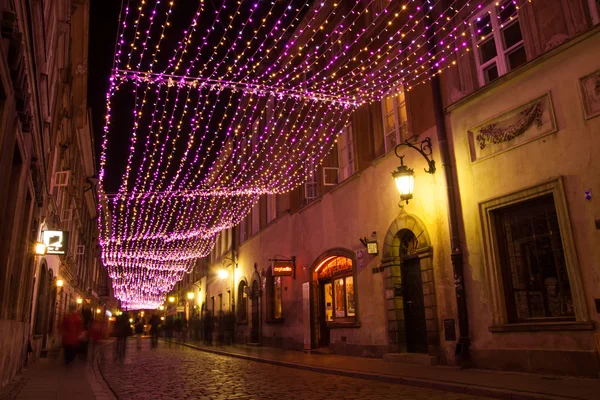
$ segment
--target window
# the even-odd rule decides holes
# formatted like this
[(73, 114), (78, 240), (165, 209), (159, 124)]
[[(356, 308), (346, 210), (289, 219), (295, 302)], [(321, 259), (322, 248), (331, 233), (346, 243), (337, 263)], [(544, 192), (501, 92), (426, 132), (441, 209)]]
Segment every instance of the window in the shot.
[(248, 314), (247, 311), (248, 298), (247, 289), (248, 287), (245, 281), (240, 281), (238, 288), (238, 302), (237, 319), (239, 323), (246, 323)]
[(354, 165), (355, 161), (354, 158), (353, 135), (352, 124), (345, 126), (337, 140), (338, 159), (339, 175), (339, 181), (341, 182), (354, 174), (355, 170)]
[(247, 239), (247, 217), (244, 217), (240, 223), (239, 228), (239, 233), (240, 235), (239, 240), (240, 244), (245, 242)]
[(260, 229), (260, 200), (257, 200), (253, 207), (252, 206), (251, 217), (251, 235), (254, 235), (258, 233)]
[(305, 183), (304, 194), (306, 204), (318, 198), (318, 186), (316, 170), (316, 166), (311, 158), (305, 161), (305, 171), (307, 179)]
[(353, 271), (353, 261), (349, 258), (341, 256), (334, 256), (323, 262), (316, 270), (320, 285), (323, 291), (324, 314), (327, 322), (355, 320), (356, 316), (356, 310), (355, 291)]
[(386, 95), (382, 102), (384, 134), (385, 150), (388, 152), (394, 149), (396, 145), (407, 140), (410, 136), (408, 128), (408, 118), (404, 88), (401, 86)]
[(223, 296), (221, 292), (219, 295), (218, 293), (219, 309), (219, 314), (221, 314), (223, 310)]
[(538, 198), (500, 209), (494, 212), (496, 234), (500, 256), (506, 303), (508, 322), (523, 322), (529, 320), (575, 320), (573, 302), (558, 219), (552, 193)]
[(277, 199), (276, 194), (268, 194), (266, 198), (267, 198), (267, 223), (269, 223), (277, 217)]
[(476, 18), (471, 22), (471, 33), (477, 61), (480, 84), (484, 85), (492, 81), (525, 63), (527, 59), (515, 0), (501, 2), (495, 2), (488, 7)]
[(275, 277), (272, 272), (272, 268), (269, 268), (266, 273), (265, 282), (266, 286), (267, 304), (267, 317), (271, 320), (277, 320), (283, 318), (282, 307), (282, 277), (279, 276)]

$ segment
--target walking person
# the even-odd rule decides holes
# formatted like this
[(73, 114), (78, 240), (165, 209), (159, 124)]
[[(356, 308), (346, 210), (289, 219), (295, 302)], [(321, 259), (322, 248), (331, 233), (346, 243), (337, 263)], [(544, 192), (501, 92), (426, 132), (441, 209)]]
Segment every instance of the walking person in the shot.
[(130, 334), (130, 326), (128, 316), (127, 314), (123, 313), (118, 318), (115, 325), (115, 332), (117, 337), (116, 358), (122, 363), (124, 360), (126, 349), (126, 344), (127, 338)]
[(160, 318), (155, 314), (154, 313), (151, 317), (149, 322), (150, 326), (151, 342), (151, 346), (152, 348), (156, 348), (158, 344), (158, 336), (159, 332)]
[(77, 310), (77, 306), (74, 304), (69, 304), (69, 313), (64, 316), (61, 326), (62, 342), (64, 349), (64, 356), (65, 364), (68, 365), (76, 358), (77, 351), (80, 345), (80, 336), (83, 331), (83, 321)]
[(138, 317), (134, 326), (136, 337), (137, 348), (139, 351), (142, 347), (142, 336), (144, 329), (144, 320), (142, 317)]
[(212, 338), (213, 324), (214, 324), (212, 316), (210, 312), (206, 311), (204, 315), (203, 321), (204, 329), (204, 336), (205, 344), (208, 345), (212, 346)]

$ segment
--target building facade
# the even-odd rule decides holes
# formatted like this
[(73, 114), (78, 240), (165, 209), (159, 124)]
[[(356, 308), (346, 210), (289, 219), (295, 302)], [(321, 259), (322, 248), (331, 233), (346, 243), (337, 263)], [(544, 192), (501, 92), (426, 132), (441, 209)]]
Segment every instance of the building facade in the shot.
[[(447, 70), (415, 87), (396, 86), (383, 100), (361, 107), (337, 139), (336, 147), (320, 167), (307, 166), (305, 186), (286, 194), (262, 197), (239, 227), (222, 232), (210, 257), (198, 305), (216, 313), (226, 309), (236, 312), (238, 341), (309, 351), (324, 349), (342, 354), (387, 358), (408, 362), (454, 364), (466, 362), (475, 367), (598, 377), (598, 321), (600, 290), (598, 235), (600, 209), (593, 196), (597, 189), (598, 164), (594, 156), (598, 153), (600, 61), (596, 55), (600, 44), (598, 2), (593, 0), (534, 1), (526, 3), (487, 1), (478, 12), (464, 15), (458, 29), (471, 30), (472, 39)], [(414, 171), (414, 199), (398, 204), (399, 194), (391, 174), (401, 163), (394, 153), (397, 144), (408, 141), (438, 163), (436, 172), (428, 175), (424, 170), (430, 167), (422, 155), (404, 145), (397, 151)]]
[[(60, 346), (60, 322), (70, 302), (78, 303), (99, 317), (104, 315), (104, 306), (110, 298), (108, 275), (101, 267), (97, 253), (96, 201), (95, 182), (96, 167), (90, 117), (86, 103), (89, 1), (1, 1), (2, 23), (2, 38), (0, 72), (2, 79), (2, 128), (0, 134), (1, 163), (0, 200), (2, 235), (0, 269), (0, 386), (6, 384), (26, 362), (28, 342), (34, 348), (29, 360)], [(47, 251), (53, 243), (60, 254), (35, 254), (35, 243), (45, 243)], [(52, 237), (43, 233), (57, 230), (61, 235)]]

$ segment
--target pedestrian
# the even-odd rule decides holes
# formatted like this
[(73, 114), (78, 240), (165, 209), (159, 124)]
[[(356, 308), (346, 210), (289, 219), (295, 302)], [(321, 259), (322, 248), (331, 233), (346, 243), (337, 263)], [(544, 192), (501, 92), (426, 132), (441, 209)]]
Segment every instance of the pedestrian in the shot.
[(177, 340), (180, 340), (180, 338), (182, 327), (182, 322), (180, 318), (176, 318), (173, 323), (173, 331), (175, 332), (175, 336)]
[(205, 344), (208, 345), (212, 346), (212, 338), (213, 324), (214, 324), (212, 316), (210, 312), (206, 311), (204, 315), (203, 321), (204, 329), (204, 336)]
[(64, 356), (65, 364), (68, 365), (75, 359), (80, 343), (80, 336), (83, 331), (83, 322), (82, 318), (77, 311), (77, 306), (74, 304), (69, 304), (69, 312), (64, 317), (61, 325), (62, 341), (64, 349)]
[(123, 363), (124, 359), (126, 350), (126, 342), (127, 338), (130, 334), (130, 329), (131, 331), (129, 320), (127, 314), (123, 313), (117, 319), (115, 326), (115, 331), (117, 338), (116, 356), (119, 361)]
[(158, 344), (158, 335), (159, 331), (160, 319), (156, 314), (153, 314), (150, 319), (149, 324), (150, 324), (151, 344), (152, 348), (156, 348)]
[(136, 320), (134, 327), (136, 336), (137, 348), (139, 351), (142, 347), (142, 336), (144, 328), (144, 320), (142, 317), (138, 317)]

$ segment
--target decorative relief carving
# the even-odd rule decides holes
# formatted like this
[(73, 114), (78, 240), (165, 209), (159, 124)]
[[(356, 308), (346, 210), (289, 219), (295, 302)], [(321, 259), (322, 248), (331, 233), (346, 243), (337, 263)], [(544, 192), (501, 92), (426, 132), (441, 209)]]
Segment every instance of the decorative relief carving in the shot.
[(580, 95), (582, 100), (585, 120), (600, 115), (600, 69), (579, 79), (579, 83)]
[(516, 122), (503, 126), (498, 126), (500, 122), (495, 122), (480, 128), (476, 138), (479, 143), (480, 149), (484, 149), (487, 143), (496, 144), (509, 141), (523, 134), (535, 121), (538, 127), (543, 126), (543, 121), (542, 116), (544, 112), (542, 102), (538, 102), (519, 113), (519, 117)]
[(556, 131), (556, 125), (550, 95), (549, 93), (487, 120), (467, 130), (468, 135), (472, 161), (476, 161), (521, 145)]

